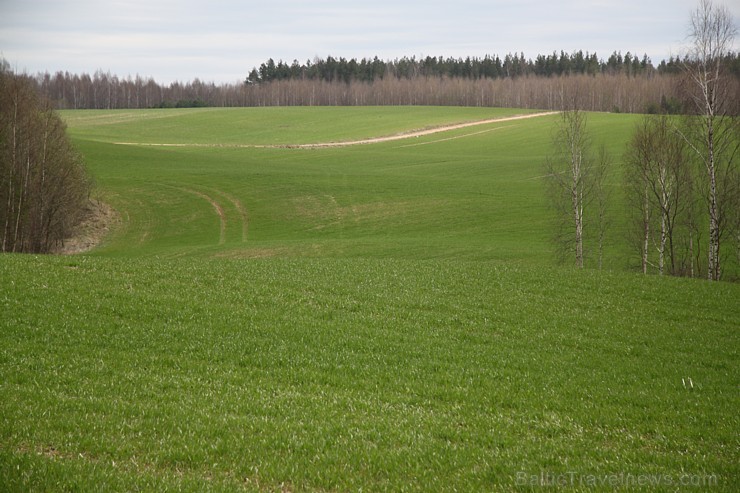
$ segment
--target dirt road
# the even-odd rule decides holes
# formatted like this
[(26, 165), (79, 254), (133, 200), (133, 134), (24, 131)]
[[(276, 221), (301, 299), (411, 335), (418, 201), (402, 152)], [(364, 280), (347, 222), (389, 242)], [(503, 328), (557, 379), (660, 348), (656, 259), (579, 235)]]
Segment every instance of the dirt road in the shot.
[(234, 148), (293, 148), (304, 149), (338, 147), (378, 143), (414, 138), (459, 129), (493, 123), (512, 121), (552, 115), (558, 113), (551, 111), (490, 119), (443, 126), (393, 135), (359, 140), (320, 143), (300, 144), (282, 144), (270, 145), (248, 144), (212, 144), (190, 143), (151, 143), (119, 142), (115, 144), (160, 147), (211, 147)]
[(378, 143), (413, 138), (475, 126), (494, 123), (526, 119), (556, 114), (558, 112), (542, 112), (537, 113), (490, 119), (443, 126), (389, 136), (366, 139), (351, 141), (292, 145), (272, 146), (263, 146), (266, 147), (314, 148), (337, 147)]

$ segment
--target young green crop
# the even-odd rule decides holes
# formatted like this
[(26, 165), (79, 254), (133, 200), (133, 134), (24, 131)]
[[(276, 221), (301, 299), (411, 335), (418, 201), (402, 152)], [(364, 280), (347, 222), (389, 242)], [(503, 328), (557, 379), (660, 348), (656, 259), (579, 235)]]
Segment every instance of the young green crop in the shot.
[(198, 489), (231, 490), (511, 490), (523, 474), (654, 474), (665, 478), (683, 473), (715, 477), (721, 491), (737, 488), (738, 375), (734, 367), (737, 347), (738, 285), (652, 277), (511, 266), (496, 262), (333, 259), (283, 259), (255, 260), (5, 256), (1, 265), (3, 322), (0, 345), (0, 475), (3, 489)]
[(89, 139), (111, 142), (241, 145), (281, 145), (344, 141), (390, 135), (426, 128), (432, 128), (449, 124), (474, 121), (535, 112), (530, 110), (487, 108), (404, 107), (269, 107), (265, 108), (227, 108), (124, 110), (81, 110), (60, 112), (68, 123), (72, 134)]
[[(295, 144), (337, 141), (401, 133), (425, 127), (513, 115), (521, 111), (466, 108), (320, 108), (259, 108), (224, 110), (169, 110), (66, 113), (71, 131), (95, 173), (104, 199), (126, 214), (124, 225), (98, 253), (102, 254), (145, 255), (217, 254), (235, 257), (290, 256), (493, 259), (549, 265), (554, 261), (550, 240), (552, 228), (542, 180), (554, 116), (501, 122), (386, 143), (322, 149), (212, 147), (218, 143), (233, 145)], [(618, 154), (636, 117), (619, 115), (593, 115), (591, 123), (596, 142), (612, 138), (611, 150)], [(616, 219), (608, 235), (607, 266), (624, 268), (629, 250), (623, 239), (622, 223)], [(161, 144), (188, 142), (201, 145), (169, 147), (113, 144), (139, 141)], [(610, 183), (620, 185), (619, 173), (616, 169)], [(619, 219), (619, 204), (610, 211)]]
[[(0, 266), (0, 490), (313, 491), (506, 491), (560, 486), (602, 490), (618, 487), (673, 491), (699, 485), (730, 492), (738, 490), (738, 329), (739, 285), (627, 273), (629, 246), (621, 237), (623, 206), (614, 205), (605, 270), (557, 268), (550, 253), (550, 220), (541, 180), (554, 116), (495, 123), (404, 140), (336, 148), (248, 147), (253, 145), (313, 143), (382, 136), (426, 127), (515, 114), (514, 110), (451, 108), (255, 108), (64, 113), (75, 141), (95, 175), (100, 198), (117, 208), (121, 223), (101, 247), (88, 254), (69, 257), (1, 256)], [(593, 138), (619, 155), (637, 116), (591, 114)], [(622, 179), (617, 167), (609, 181), (617, 191)], [(201, 146), (150, 146), (131, 143), (196, 144)]]

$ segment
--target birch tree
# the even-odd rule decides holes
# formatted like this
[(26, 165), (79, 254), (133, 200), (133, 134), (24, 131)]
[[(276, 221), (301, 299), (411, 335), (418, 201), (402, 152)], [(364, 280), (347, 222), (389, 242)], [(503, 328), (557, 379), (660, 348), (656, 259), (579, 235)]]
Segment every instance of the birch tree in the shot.
[(730, 13), (726, 7), (714, 5), (710, 0), (701, 0), (699, 6), (691, 15), (690, 34), (691, 46), (684, 70), (688, 80), (688, 95), (697, 113), (696, 118), (687, 119), (687, 129), (682, 132), (684, 139), (693, 150), (702, 166), (706, 180), (706, 201), (709, 228), (708, 275), (709, 280), (718, 280), (722, 275), (720, 242), (725, 235), (731, 208), (738, 206), (738, 191), (735, 186), (736, 160), (738, 145), (737, 132), (738, 118), (733, 118), (731, 105), (736, 96), (733, 92), (733, 85), (725, 73), (724, 61), (731, 52), (737, 30)]
[(576, 267), (583, 268), (585, 264), (585, 235), (586, 213), (591, 214), (590, 206), (596, 203), (597, 234), (599, 242), (599, 266), (601, 262), (601, 250), (605, 225), (606, 197), (603, 182), (610, 159), (604, 150), (595, 159), (591, 149), (591, 142), (587, 129), (587, 115), (573, 104), (571, 109), (561, 113), (553, 139), (553, 153), (547, 157), (545, 163), (551, 201), (558, 221), (558, 228), (555, 240), (561, 256), (573, 254)]
[[(666, 115), (658, 116), (646, 116), (638, 126), (627, 146), (625, 156), (628, 202), (638, 214), (637, 228), (639, 232), (642, 266), (643, 273), (647, 273), (651, 236), (651, 230), (656, 229), (654, 242), (658, 255), (657, 269), (659, 274), (676, 274), (683, 270), (684, 259), (678, 259), (678, 243), (688, 236), (689, 256), (693, 253), (693, 232), (690, 227), (690, 214), (693, 191), (693, 185), (685, 143), (675, 132), (674, 126)], [(680, 239), (677, 230), (682, 225), (689, 225)]]

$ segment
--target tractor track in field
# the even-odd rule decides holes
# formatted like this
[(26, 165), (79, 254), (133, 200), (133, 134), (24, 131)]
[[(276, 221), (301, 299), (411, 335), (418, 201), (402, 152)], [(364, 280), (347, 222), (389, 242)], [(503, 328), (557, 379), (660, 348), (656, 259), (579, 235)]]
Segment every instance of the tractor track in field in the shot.
[(177, 186), (173, 185), (164, 185), (196, 196), (209, 202), (219, 218), (220, 224), (219, 246), (226, 243), (226, 230), (232, 226), (234, 221), (229, 221), (224, 207), (216, 197), (219, 196), (227, 200), (238, 214), (241, 225), (241, 242), (246, 244), (248, 235), (249, 216), (247, 210), (238, 198), (228, 193), (216, 188), (202, 186), (199, 191), (181, 184)]
[(126, 142), (115, 142), (115, 144), (154, 147), (193, 147), (216, 148), (248, 148), (285, 149), (312, 149), (329, 148), (380, 143), (413, 138), (476, 126), (495, 123), (527, 119), (558, 114), (554, 111), (544, 112), (489, 119), (436, 127), (387, 136), (347, 141), (301, 144), (276, 144), (272, 145), (262, 144), (216, 144), (194, 143), (148, 143)]
[(207, 188), (208, 190), (225, 198), (230, 202), (239, 215), (241, 224), (241, 240), (243, 244), (247, 241), (248, 231), (248, 224), (249, 222), (247, 210), (239, 199), (221, 190), (211, 188)]
[(165, 186), (179, 190), (186, 193), (192, 194), (209, 202), (213, 208), (219, 219), (219, 239), (218, 244), (221, 245), (225, 244), (226, 240), (226, 232), (227, 220), (225, 212), (221, 204), (211, 196), (203, 192), (190, 188), (180, 186), (168, 185), (163, 185)]
[[(87, 252), (97, 246), (116, 223), (125, 223), (129, 221), (128, 213), (124, 212), (125, 218), (121, 218), (120, 214), (108, 205), (98, 200), (91, 200), (88, 206), (89, 211), (84, 221), (79, 225), (75, 234), (65, 240), (64, 244), (53, 251), (53, 253), (64, 255), (70, 255)], [(227, 228), (234, 222), (229, 220), (223, 205), (215, 196), (221, 196), (230, 202), (239, 217), (241, 225), (241, 242), (246, 244), (248, 235), (248, 212), (242, 203), (237, 197), (216, 188), (200, 187), (209, 193), (180, 185), (175, 185), (160, 183), (161, 186), (189, 194), (205, 200), (210, 204), (219, 220), (219, 236), (218, 245), (225, 245)], [(150, 238), (150, 231), (146, 228), (141, 235), (139, 243), (144, 243)]]

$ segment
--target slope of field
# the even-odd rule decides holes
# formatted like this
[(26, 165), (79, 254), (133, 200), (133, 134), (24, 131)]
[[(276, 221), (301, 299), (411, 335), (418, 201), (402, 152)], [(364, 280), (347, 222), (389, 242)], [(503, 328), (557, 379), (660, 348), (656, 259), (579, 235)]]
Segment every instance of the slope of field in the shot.
[[(523, 113), (515, 110), (456, 108), (253, 108), (229, 109), (64, 112), (71, 134), (96, 177), (98, 198), (116, 208), (121, 226), (96, 251), (73, 257), (2, 255), (0, 266), (0, 491), (67, 491), (510, 491), (516, 487), (571, 486), (579, 490), (624, 488), (672, 491), (700, 487), (736, 492), (740, 486), (738, 337), (740, 285), (630, 274), (622, 206), (615, 200), (604, 271), (555, 268), (549, 239), (552, 232), (541, 178), (555, 116), (498, 122), (389, 142), (333, 148), (251, 147), (359, 140)], [(593, 139), (619, 157), (637, 116), (590, 114)], [(618, 166), (608, 178), (616, 195), (621, 180)], [(117, 145), (117, 141), (144, 144), (178, 143), (186, 146)]]
[(271, 107), (266, 108), (231, 108), (169, 109), (108, 111), (88, 110), (62, 112), (72, 132), (91, 139), (114, 142), (126, 137), (127, 142), (154, 143), (249, 145), (289, 145), (352, 140), (398, 134), (413, 130), (536, 112), (529, 110), (486, 108), (397, 107)]
[(738, 326), (740, 286), (733, 284), (513, 266), (490, 262), (335, 259), (284, 259), (256, 260), (6, 256), (0, 263), (2, 326), (0, 346), (0, 490), (99, 490), (400, 491), (507, 491), (539, 474), (651, 477), (666, 491), (681, 489), (682, 481), (700, 481), (721, 491), (738, 490)]
[[(550, 223), (541, 176), (555, 116), (493, 123), (409, 139), (370, 145), (320, 149), (185, 147), (158, 147), (114, 144), (120, 142), (252, 145), (314, 144), (405, 133), (418, 129), (520, 114), (517, 110), (451, 108), (319, 108), (260, 108), (256, 109), (163, 111), (81, 112), (65, 113), (76, 141), (92, 167), (105, 199), (125, 215), (124, 226), (99, 252), (103, 254), (144, 255), (214, 254), (240, 257), (289, 256), (437, 258), (441, 257), (494, 259), (552, 264)], [(610, 136), (614, 152), (620, 154), (634, 116), (595, 115), (591, 117), (596, 143)], [(621, 238), (620, 221), (614, 221), (613, 249), (607, 261), (623, 269), (628, 250)], [(620, 182), (617, 169), (612, 181)]]

